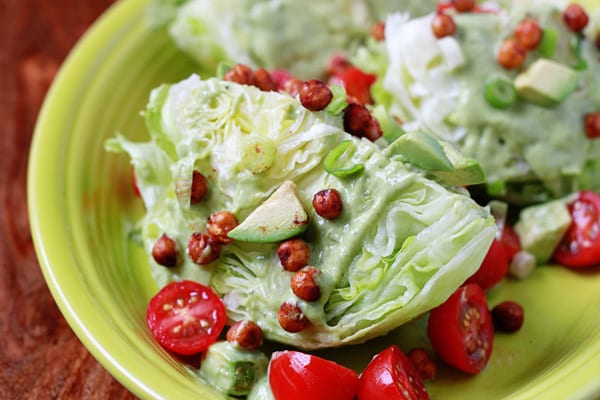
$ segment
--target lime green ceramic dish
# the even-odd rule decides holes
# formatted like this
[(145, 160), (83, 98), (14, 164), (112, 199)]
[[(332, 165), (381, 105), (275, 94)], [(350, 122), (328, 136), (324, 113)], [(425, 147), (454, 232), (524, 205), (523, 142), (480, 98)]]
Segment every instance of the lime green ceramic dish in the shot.
[[(36, 128), (29, 167), (28, 198), (33, 236), (43, 272), (56, 301), (76, 334), (99, 361), (122, 383), (140, 398), (199, 399), (219, 399), (224, 398), (195, 376), (192, 369), (172, 357), (155, 343), (146, 327), (144, 318), (147, 301), (157, 289), (151, 278), (145, 256), (128, 234), (143, 210), (131, 193), (129, 164), (125, 156), (106, 153), (102, 143), (118, 131), (143, 140), (146, 131), (139, 112), (144, 107), (151, 89), (163, 82), (175, 82), (196, 71), (193, 63), (174, 48), (166, 34), (148, 29), (144, 17), (145, 0), (125, 0), (118, 3), (103, 16), (85, 36), (66, 61), (48, 95)], [(518, 301), (526, 308), (526, 322), (517, 334), (498, 334), (489, 367), (477, 377), (469, 377), (442, 367), (437, 380), (427, 385), (433, 399), (583, 399), (600, 398), (600, 270), (577, 274), (559, 266), (546, 266), (537, 270), (528, 281), (504, 283), (489, 294), (491, 305), (507, 298)], [(418, 320), (386, 337), (347, 349), (329, 350), (320, 354), (360, 370), (374, 354), (391, 342), (405, 349), (426, 343), (424, 321)]]

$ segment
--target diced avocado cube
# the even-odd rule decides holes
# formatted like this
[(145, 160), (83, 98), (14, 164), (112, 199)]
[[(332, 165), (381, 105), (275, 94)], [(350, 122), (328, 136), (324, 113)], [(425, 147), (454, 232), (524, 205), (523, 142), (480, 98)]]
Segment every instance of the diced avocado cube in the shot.
[(534, 255), (538, 265), (548, 262), (554, 251), (569, 227), (571, 223), (571, 217), (567, 207), (568, 202), (561, 199), (537, 205), (527, 207), (521, 210), (519, 215), (519, 219), (515, 225), (515, 230), (520, 238), (522, 249)]
[(423, 132), (408, 132), (396, 139), (387, 149), (388, 154), (392, 156), (397, 156), (403, 161), (425, 170), (452, 171), (453, 167), (451, 162), (448, 158), (439, 142), (433, 137)]
[(237, 396), (244, 396), (248, 395), (257, 381), (266, 374), (268, 365), (268, 360), (264, 353), (258, 350), (245, 350), (233, 345), (225, 340), (211, 345), (205, 354), (202, 361), (200, 371), (200, 375), (208, 381), (212, 383), (220, 390), (228, 395)]
[(563, 64), (547, 59), (538, 59), (524, 72), (517, 76), (515, 82), (515, 86), (519, 97), (535, 104), (547, 107), (557, 105), (562, 101), (570, 94), (576, 90), (580, 82), (580, 73), (577, 71)]
[(449, 184), (455, 186), (464, 186), (484, 183), (486, 180), (486, 176), (480, 164), (474, 159), (465, 156), (460, 152), (451, 144), (447, 142), (441, 141), (439, 142), (443, 149), (446, 156), (451, 162), (453, 167), (453, 171), (432, 171), (432, 174)]
[(298, 197), (296, 190), (296, 185), (291, 181), (286, 181), (266, 200), (248, 215), (244, 221), (228, 233), (228, 237), (233, 239), (246, 242), (267, 243), (271, 243), (281, 241), (297, 235), (305, 231), (308, 226), (308, 214), (302, 203)]

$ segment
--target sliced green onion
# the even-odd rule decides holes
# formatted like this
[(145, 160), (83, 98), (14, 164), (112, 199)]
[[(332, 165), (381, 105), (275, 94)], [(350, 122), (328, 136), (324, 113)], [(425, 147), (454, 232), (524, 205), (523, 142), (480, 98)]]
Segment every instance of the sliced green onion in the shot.
[(584, 34), (577, 34), (572, 37), (570, 44), (571, 50), (576, 60), (575, 64), (572, 67), (576, 70), (583, 70), (587, 69), (587, 63), (583, 56), (583, 48)]
[(488, 82), (485, 87), (485, 98), (492, 107), (500, 109), (507, 109), (516, 101), (517, 97), (516, 91), (512, 83), (507, 80), (500, 78), (495, 78)]
[(559, 34), (557, 30), (550, 28), (543, 29), (542, 38), (538, 48), (539, 53), (544, 57), (549, 58), (553, 57), (555, 52)]
[(331, 174), (338, 177), (348, 177), (361, 171), (365, 168), (363, 164), (353, 164), (346, 167), (343, 165), (352, 155), (356, 149), (352, 141), (348, 140), (342, 142), (328, 153), (323, 162), (324, 169)]
[(275, 161), (277, 153), (277, 148), (275, 143), (268, 137), (257, 134), (252, 134), (246, 140), (242, 150), (242, 165), (248, 170), (254, 174), (259, 174), (269, 170)]
[(343, 85), (334, 84), (329, 86), (333, 96), (332, 100), (326, 108), (326, 110), (330, 115), (337, 116), (341, 114), (348, 104), (347, 99), (347, 93)]

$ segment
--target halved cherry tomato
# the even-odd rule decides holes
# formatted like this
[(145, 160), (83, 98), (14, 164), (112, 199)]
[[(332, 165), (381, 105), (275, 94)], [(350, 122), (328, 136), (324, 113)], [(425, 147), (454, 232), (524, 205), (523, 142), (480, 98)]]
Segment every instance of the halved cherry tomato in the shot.
[(295, 351), (281, 351), (273, 353), (269, 366), (268, 377), (271, 389), (276, 400), (353, 400), (356, 396), (358, 384), (358, 376), (356, 372), (334, 362), (313, 355)]
[(185, 355), (191, 355), (205, 351), (211, 344), (215, 342), (223, 329), (226, 322), (226, 311), (222, 301), (210, 288), (194, 281), (170, 282), (156, 294), (149, 302), (146, 315), (147, 323), (153, 335), (164, 348), (178, 354)]
[(428, 323), (428, 336), (435, 352), (444, 362), (462, 371), (473, 374), (480, 372), (487, 364), (492, 352), (494, 332), (492, 318), (487, 303), (484, 291), (477, 284), (468, 284), (461, 287), (450, 296), (446, 302), (431, 311)]
[(565, 266), (572, 268), (582, 268), (594, 266), (600, 264), (600, 195), (592, 191), (582, 191), (576, 200), (569, 204), (568, 208), (572, 219), (572, 223), (554, 253), (554, 259)]
[(500, 242), (504, 245), (505, 253), (509, 262), (521, 249), (521, 244), (519, 236), (511, 225), (505, 224), (500, 238)]
[(349, 66), (341, 71), (337, 76), (341, 81), (349, 98), (358, 103), (364, 105), (373, 103), (370, 91), (371, 85), (376, 81), (376, 75), (363, 72), (363, 71), (358, 68), (353, 66)]
[(494, 239), (480, 267), (472, 276), (467, 279), (465, 283), (475, 283), (485, 290), (491, 288), (497, 284), (504, 278), (508, 271), (509, 267), (508, 259), (504, 245), (499, 240)]
[(397, 346), (392, 345), (374, 357), (362, 373), (360, 377), (358, 392), (358, 400), (391, 400), (395, 399), (418, 400), (428, 400), (429, 396), (423, 383), (418, 373), (408, 358), (401, 352)]

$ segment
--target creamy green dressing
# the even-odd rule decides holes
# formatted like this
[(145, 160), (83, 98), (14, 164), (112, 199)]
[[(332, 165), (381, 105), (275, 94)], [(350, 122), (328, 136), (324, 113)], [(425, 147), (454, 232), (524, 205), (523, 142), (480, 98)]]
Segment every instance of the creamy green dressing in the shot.
[[(402, 81), (400, 89), (388, 87), (398, 99), (411, 89), (411, 85), (439, 81), (441, 85), (429, 84), (430, 93), (413, 95), (410, 100), (414, 111), (401, 107), (401, 117), (407, 121), (418, 121), (421, 128), (432, 134), (455, 143), (465, 155), (473, 157), (481, 163), (486, 173), (491, 190), (498, 195), (506, 195), (510, 202), (539, 202), (584, 188), (600, 189), (597, 170), (600, 157), (600, 141), (587, 138), (583, 125), (584, 113), (600, 110), (600, 74), (599, 53), (591, 39), (584, 40), (582, 55), (589, 67), (581, 71), (581, 82), (578, 89), (558, 105), (546, 108), (520, 99), (508, 109), (493, 108), (484, 98), (485, 86), (490, 79), (501, 77), (511, 81), (524, 69), (541, 56), (537, 50), (530, 52), (523, 69), (510, 71), (503, 68), (496, 62), (496, 52), (501, 41), (510, 36), (519, 21), (527, 15), (535, 17), (542, 28), (552, 28), (558, 32), (558, 42), (552, 60), (572, 67), (578, 62), (570, 46), (576, 35), (567, 30), (561, 18), (561, 9), (549, 2), (527, 2), (528, 8), (515, 8), (508, 14), (488, 14), (476, 13), (458, 14), (454, 16), (458, 29), (454, 36), (464, 55), (465, 64), (448, 71), (440, 72), (434, 77), (429, 73), (437, 67), (433, 63), (419, 69), (409, 78), (397, 75), (396, 79)], [(457, 89), (459, 93), (446, 108), (423, 109), (428, 99), (444, 97), (446, 88)], [(429, 123), (437, 118), (443, 118), (439, 124)], [(425, 18), (420, 23), (424, 26), (428, 23)]]

